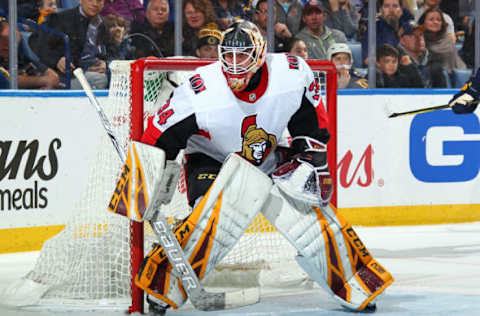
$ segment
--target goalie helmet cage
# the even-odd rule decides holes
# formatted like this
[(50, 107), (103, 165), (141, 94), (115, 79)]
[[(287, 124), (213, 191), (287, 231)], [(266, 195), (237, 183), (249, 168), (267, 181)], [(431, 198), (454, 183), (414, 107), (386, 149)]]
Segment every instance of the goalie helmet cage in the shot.
[[(212, 63), (212, 60), (191, 59), (141, 59), (131, 64), (131, 92), (132, 108), (131, 117), (132, 127), (131, 136), (132, 140), (139, 140), (143, 131), (144, 110), (143, 106), (144, 100), (144, 74), (146, 70), (169, 71), (192, 71), (199, 67)], [(337, 74), (335, 66), (331, 62), (323, 60), (307, 60), (308, 64), (316, 74), (322, 73), (325, 74), (316, 80), (322, 81), (328, 89), (322, 89), (324, 96), (323, 100), (328, 108), (329, 130), (332, 136), (328, 146), (328, 159), (331, 170), (336, 170), (336, 131), (337, 127), (336, 110), (337, 86)], [(137, 272), (143, 259), (144, 248), (143, 250), (143, 227), (141, 223), (131, 223), (132, 235), (132, 243), (131, 247), (132, 265), (132, 278), (135, 278), (135, 270)], [(132, 283), (132, 304), (129, 310), (132, 312), (143, 311), (143, 293)], [(335, 186), (332, 202), (335, 207), (337, 204), (337, 191)], [(336, 172), (332, 172), (332, 179), (336, 184)]]
[[(102, 308), (127, 309), (131, 313), (144, 311), (144, 294), (133, 284), (133, 279), (155, 238), (149, 226), (134, 222), (107, 211), (107, 206), (121, 169), (121, 162), (106, 133), (99, 142), (97, 153), (89, 164), (88, 185), (76, 203), (74, 210), (63, 231), (45, 242), (34, 267), (26, 276), (21, 284), (22, 289), (31, 293), (22, 295), (28, 304), (46, 305), (60, 309), (79, 308)], [(114, 61), (110, 65), (112, 75), (108, 97), (100, 102), (119, 140), (119, 146), (126, 151), (129, 140), (139, 140), (145, 126), (147, 117), (155, 112), (160, 105), (167, 100), (175, 85), (185, 81), (197, 67), (207, 65), (215, 60), (177, 58), (163, 59), (143, 59), (135, 61)], [(222, 261), (218, 268), (210, 272), (202, 282), (206, 287), (242, 287), (255, 286), (280, 287), (304, 284), (305, 276), (294, 260), (296, 252), (275, 230), (260, 213), (236, 245)], [(308, 60), (307, 62), (314, 71), (320, 87), (320, 94), (327, 109), (331, 138), (328, 145), (328, 159), (333, 180), (336, 184), (336, 140), (337, 130), (336, 107), (337, 97), (336, 68), (330, 61)], [(184, 181), (179, 181), (179, 185), (170, 204), (162, 208), (162, 212), (169, 218), (184, 217), (188, 210), (185, 194)], [(337, 206), (336, 188), (331, 202)], [(245, 286), (245, 281), (258, 283)], [(294, 273), (289, 263), (298, 271)], [(281, 285), (277, 286), (280, 275)]]

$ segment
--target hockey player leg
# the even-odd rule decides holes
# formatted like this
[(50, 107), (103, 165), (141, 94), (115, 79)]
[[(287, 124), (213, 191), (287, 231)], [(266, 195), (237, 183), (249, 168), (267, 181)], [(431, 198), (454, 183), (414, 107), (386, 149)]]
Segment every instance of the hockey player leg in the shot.
[[(236, 155), (231, 155), (227, 160), (210, 188), (188, 217), (174, 228), (174, 233), (191, 265), (196, 275), (201, 279), (218, 264), (235, 244), (258, 212), (268, 196), (272, 184), (271, 179), (264, 174), (255, 167)], [(190, 289), (191, 284), (178, 273), (179, 269), (173, 268), (166, 258), (165, 249), (158, 244), (147, 256), (135, 280), (136, 284), (150, 295), (175, 308), (179, 307), (187, 300), (186, 289)], [(223, 308), (235, 307), (235, 300), (239, 299), (226, 295)], [(249, 293), (243, 293), (244, 299), (248, 299)], [(212, 304), (220, 309), (216, 302)]]
[(326, 281), (334, 297), (343, 306), (349, 309), (364, 310), (375, 309), (374, 301), (394, 280), (390, 273), (373, 258), (352, 227), (336, 212), (330, 206), (314, 208), (319, 222), (323, 226), (322, 235), (325, 246), (325, 257), (328, 269), (328, 279), (317, 270), (306, 271), (314, 267), (315, 254), (306, 252), (302, 255), (300, 254), (295, 258), (301, 267), (318, 283)]
[(342, 306), (355, 310), (365, 310), (370, 302), (381, 293), (393, 282), (393, 278), (370, 254), (350, 225), (329, 206), (320, 206), (320, 199), (313, 194), (304, 190), (313, 170), (308, 164), (302, 163), (293, 172), (291, 176), (280, 179), (275, 179), (269, 199), (262, 209), (263, 214), (298, 251), (297, 261), (307, 274), (336, 299)]

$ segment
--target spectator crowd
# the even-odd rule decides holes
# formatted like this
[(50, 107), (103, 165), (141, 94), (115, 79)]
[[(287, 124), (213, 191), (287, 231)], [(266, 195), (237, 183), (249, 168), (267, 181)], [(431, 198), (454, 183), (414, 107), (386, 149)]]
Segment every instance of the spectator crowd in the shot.
[[(80, 66), (94, 89), (108, 88), (108, 64), (114, 60), (124, 60), (155, 56), (164, 57), (174, 56), (175, 0), (18, 0), (18, 16), (33, 23), (19, 23), (17, 43), (18, 51), (18, 85), (24, 89), (50, 89), (65, 88), (69, 72)], [(182, 13), (182, 55), (203, 58), (217, 58), (217, 47), (221, 39), (221, 34), (234, 20), (245, 19), (254, 22), (263, 36), (267, 38), (267, 17), (272, 15), (274, 23), (274, 42), (272, 46), (275, 52), (285, 52), (307, 59), (329, 59), (336, 65), (338, 70), (338, 87), (343, 88), (368, 88), (368, 0), (274, 0), (273, 12), (268, 12), (268, 0), (183, 0), (181, 5)], [(376, 86), (380, 88), (444, 88), (461, 85), (471, 76), (474, 56), (474, 32), (473, 1), (409, 0), (378, 0), (376, 22)], [(8, 0), (0, 0), (0, 88), (9, 88), (9, 45)], [(65, 41), (51, 30), (52, 28), (69, 36), (69, 58), (67, 58)], [(71, 89), (80, 89), (80, 84), (71, 78), (70, 85)]]

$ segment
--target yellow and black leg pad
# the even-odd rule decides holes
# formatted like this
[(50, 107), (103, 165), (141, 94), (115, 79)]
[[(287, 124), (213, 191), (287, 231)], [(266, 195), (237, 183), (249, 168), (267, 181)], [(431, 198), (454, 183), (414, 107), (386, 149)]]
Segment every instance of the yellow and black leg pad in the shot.
[(262, 209), (263, 214), (298, 251), (297, 261), (307, 274), (344, 306), (354, 310), (362, 310), (393, 282), (393, 278), (388, 271), (379, 264), (370, 254), (351, 226), (331, 207), (308, 206), (308, 202), (304, 203), (296, 197), (287, 194), (274, 185), (268, 202)]
[[(179, 242), (199, 279), (201, 279), (222, 260), (242, 235), (257, 214), (267, 198), (272, 185), (271, 179), (255, 167), (236, 155), (231, 155), (226, 161), (215, 181), (189, 216), (174, 228), (174, 232)], [(174, 308), (180, 307), (186, 300), (186, 295), (181, 283), (178, 279), (161, 246), (157, 245), (147, 256), (135, 280), (136, 285), (148, 293), (160, 299)]]
[(151, 218), (156, 211), (152, 209), (155, 203), (151, 203), (154, 199), (158, 199), (164, 203), (168, 203), (171, 199), (176, 186), (180, 170), (179, 165), (174, 161), (165, 161), (166, 155), (162, 149), (135, 141), (132, 141), (129, 145), (127, 157), (108, 206), (109, 211), (119, 215), (125, 216), (134, 221), (142, 222)]

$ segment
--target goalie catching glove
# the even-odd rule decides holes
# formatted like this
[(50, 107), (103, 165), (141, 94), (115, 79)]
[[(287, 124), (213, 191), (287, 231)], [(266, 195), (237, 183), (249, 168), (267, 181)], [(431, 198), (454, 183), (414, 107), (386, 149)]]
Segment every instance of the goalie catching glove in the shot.
[(296, 154), (291, 161), (285, 163), (276, 169), (272, 176), (275, 179), (289, 178), (292, 174), (302, 163), (306, 163), (313, 168), (313, 172), (307, 175), (309, 177), (303, 183), (305, 184), (303, 190), (312, 194), (311, 198), (319, 200), (319, 205), (324, 206), (328, 205), (333, 192), (333, 184), (328, 167), (327, 158), (327, 149), (325, 144), (312, 138), (304, 136), (300, 136), (293, 138), (291, 146)]

